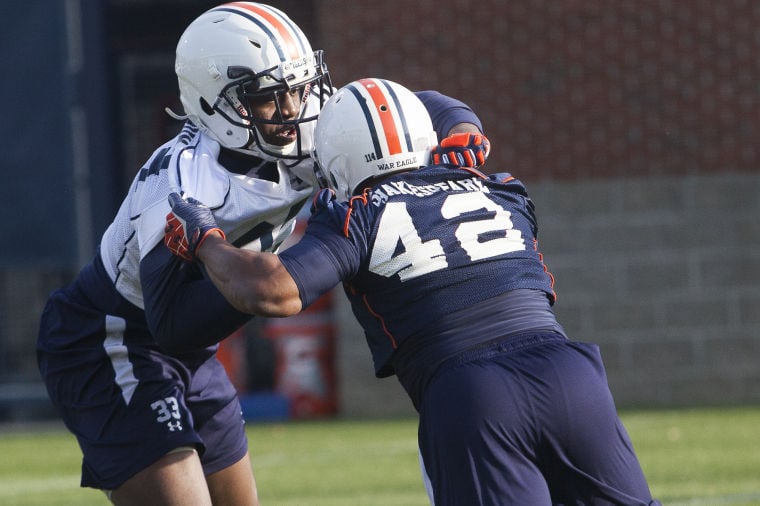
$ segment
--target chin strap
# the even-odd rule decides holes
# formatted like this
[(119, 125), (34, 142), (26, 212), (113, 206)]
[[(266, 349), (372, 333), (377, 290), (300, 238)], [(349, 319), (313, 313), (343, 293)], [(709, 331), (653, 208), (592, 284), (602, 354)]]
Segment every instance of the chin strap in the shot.
[(188, 119), (190, 117), (186, 114), (182, 115), (178, 114), (173, 111), (168, 107), (165, 107), (164, 111), (171, 117), (176, 120), (178, 120), (183, 121)]

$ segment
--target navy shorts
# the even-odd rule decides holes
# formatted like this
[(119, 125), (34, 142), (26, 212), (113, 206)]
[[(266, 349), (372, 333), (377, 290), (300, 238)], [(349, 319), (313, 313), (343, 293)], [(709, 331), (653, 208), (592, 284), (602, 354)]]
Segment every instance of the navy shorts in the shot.
[(424, 394), (420, 411), (419, 441), (425, 468), (432, 484), (436, 506), (473, 505), (655, 505), (629, 438), (618, 417), (597, 345), (569, 341), (555, 333), (522, 336), (494, 343), (448, 360), (435, 375)]
[(74, 290), (64, 289), (52, 294), (43, 313), (37, 347), (39, 368), (51, 398), (69, 430), (76, 436), (83, 454), (81, 486), (113, 490), (173, 449), (182, 446), (197, 447), (205, 474), (214, 473), (239, 461), (247, 452), (247, 440), (239, 401), (235, 390), (212, 348), (180, 358), (174, 358), (161, 353), (143, 326), (95, 311)]

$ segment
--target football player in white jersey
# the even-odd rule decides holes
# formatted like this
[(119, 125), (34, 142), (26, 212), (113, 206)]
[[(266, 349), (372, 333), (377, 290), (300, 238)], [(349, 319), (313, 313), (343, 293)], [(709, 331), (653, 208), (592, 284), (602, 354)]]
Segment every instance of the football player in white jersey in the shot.
[[(275, 251), (293, 229), (296, 216), (317, 185), (309, 156), (315, 120), (332, 87), (321, 51), (314, 51), (301, 29), (284, 13), (267, 5), (250, 2), (233, 2), (212, 8), (195, 19), (181, 36), (176, 50), (176, 68), (183, 114), (171, 114), (186, 121), (179, 135), (158, 148), (136, 175), (114, 219), (102, 237), (97, 254), (71, 284), (52, 293), (41, 318), (37, 347), (39, 367), (53, 402), (83, 451), (81, 486), (104, 490), (114, 504), (215, 505), (258, 505), (258, 500), (238, 396), (216, 355), (217, 344), (250, 319), (224, 299), (199, 266), (180, 262), (162, 243), (170, 192), (201, 200), (212, 208), (215, 219), (233, 245), (258, 251)], [(467, 106), (433, 91), (420, 92), (443, 137), (460, 129), (481, 129), (478, 119)]]

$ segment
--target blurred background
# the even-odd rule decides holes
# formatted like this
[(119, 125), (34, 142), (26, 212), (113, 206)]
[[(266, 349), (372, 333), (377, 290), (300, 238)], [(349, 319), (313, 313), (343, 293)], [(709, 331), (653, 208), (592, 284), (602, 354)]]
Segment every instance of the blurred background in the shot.
[[(540, 248), (556, 280), (558, 317), (572, 339), (599, 342), (619, 407), (661, 407), (760, 403), (760, 124), (760, 3), (749, 0), (509, 0), (391, 0), (365, 3), (347, 0), (272, 0), (268, 3), (286, 11), (325, 55), (335, 86), (366, 76), (386, 77), (416, 90), (434, 89), (467, 102), (479, 115), (493, 147), (488, 169), (511, 172), (525, 182), (538, 208)], [(0, 60), (4, 74), (0, 86), (6, 109), (0, 124), (0, 166), (7, 180), (0, 188), (3, 245), (0, 255), (0, 421), (54, 417), (37, 371), (34, 351), (38, 320), (48, 292), (70, 281), (91, 256), (133, 177), (153, 150), (176, 132), (180, 125), (163, 113), (166, 106), (179, 110), (173, 64), (175, 44), (187, 23), (218, 2), (194, 0), (31, 0), (0, 3)], [(220, 353), (253, 418), (364, 417), (412, 414), (412, 408), (395, 379), (375, 380), (366, 343), (338, 291), (301, 316), (282, 320), (256, 320), (225, 342)]]

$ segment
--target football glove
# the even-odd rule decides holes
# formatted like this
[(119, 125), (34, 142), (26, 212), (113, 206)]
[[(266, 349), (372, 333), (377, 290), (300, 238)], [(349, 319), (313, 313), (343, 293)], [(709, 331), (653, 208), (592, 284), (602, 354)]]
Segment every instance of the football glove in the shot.
[(455, 133), (443, 139), (440, 144), (432, 149), (432, 159), (434, 164), (451, 164), (461, 167), (477, 168), (484, 164), (490, 152), (490, 143), (484, 134), (477, 133)]
[(210, 233), (218, 232), (221, 237), (225, 239), (225, 234), (218, 226), (210, 209), (199, 201), (191, 197), (181, 197), (178, 193), (174, 192), (167, 197), (172, 210), (166, 217), (164, 243), (174, 255), (178, 256), (188, 261), (193, 261), (197, 250)]

